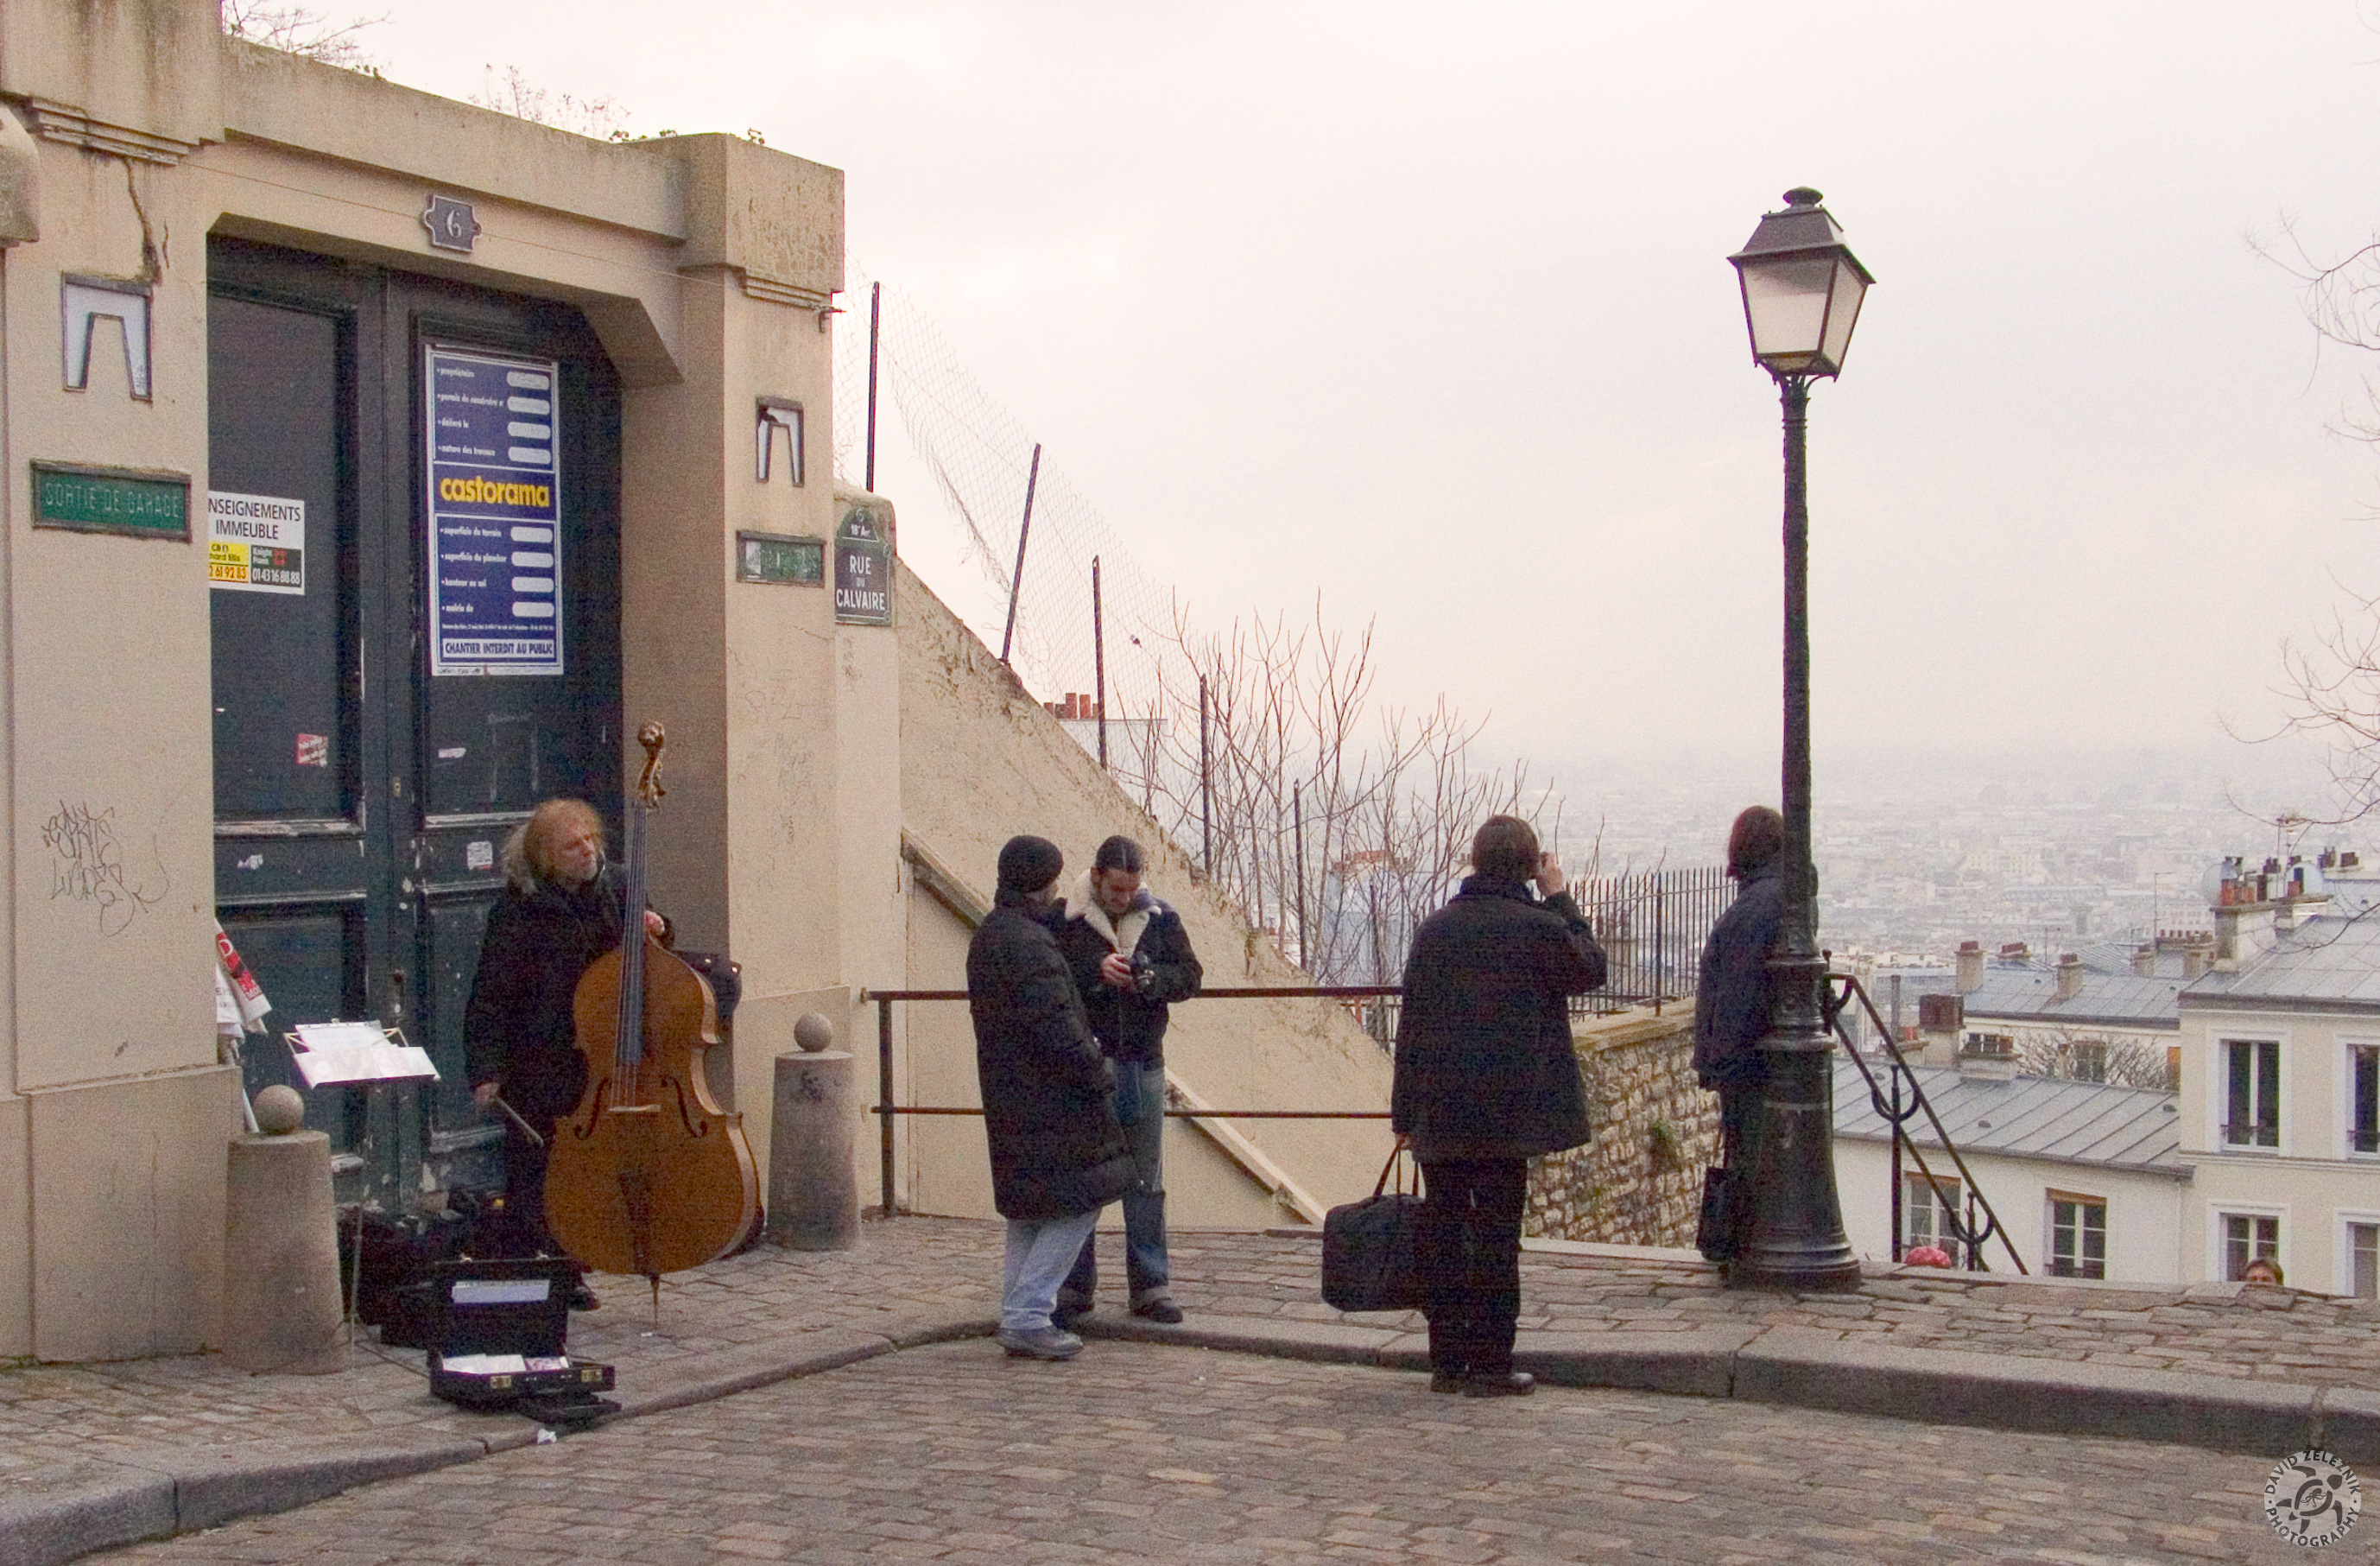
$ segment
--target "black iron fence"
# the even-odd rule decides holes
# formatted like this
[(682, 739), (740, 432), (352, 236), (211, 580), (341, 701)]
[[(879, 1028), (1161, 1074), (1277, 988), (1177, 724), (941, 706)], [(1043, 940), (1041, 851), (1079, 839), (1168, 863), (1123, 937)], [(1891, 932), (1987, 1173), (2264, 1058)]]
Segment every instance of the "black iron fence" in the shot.
[[(1954, 1262), (1966, 1270), (1990, 1270), (1983, 1256), (1987, 1243), (1998, 1238), (2018, 1273), (2029, 1275), (2029, 1269), (1956, 1147), (1885, 1021), (1856, 977), (1832, 973), (1828, 979), (1835, 993), (1829, 1004), (1832, 1027), (1869, 1090), (1872, 1106), (1891, 1133), (1889, 1169), (1891, 1254), (1897, 1263), (1904, 1252), (1904, 1153), (1937, 1201)], [(1854, 1002), (1864, 1011), (1884, 1041), (1884, 1074), (1881, 1080), (1842, 1023), (1840, 1014)], [(1922, 1113), (1938, 1150), (1948, 1154), (1959, 1179), (1948, 1182), (1927, 1166), (1923, 1148), (1909, 1132), (1909, 1123)], [(1963, 1217), (1958, 1208), (1961, 1182), (1967, 1198)]]
[(1607, 956), (1610, 970), (1604, 990), (1584, 999), (1590, 1013), (1606, 1013), (1693, 996), (1700, 956), (1710, 929), (1733, 896), (1722, 868), (1706, 867), (1581, 879), (1572, 890)]
[[(1710, 930), (1732, 897), (1723, 868), (1708, 867), (1580, 879), (1571, 888), (1608, 959), (1608, 982), (1595, 993), (1571, 999), (1570, 1014), (1576, 1021), (1641, 1007), (1660, 1008), (1694, 996), (1700, 955)], [(1386, 1050), (1393, 1047), (1401, 1006), (1401, 989), (1381, 987), (1343, 1003), (1359, 1026)]]

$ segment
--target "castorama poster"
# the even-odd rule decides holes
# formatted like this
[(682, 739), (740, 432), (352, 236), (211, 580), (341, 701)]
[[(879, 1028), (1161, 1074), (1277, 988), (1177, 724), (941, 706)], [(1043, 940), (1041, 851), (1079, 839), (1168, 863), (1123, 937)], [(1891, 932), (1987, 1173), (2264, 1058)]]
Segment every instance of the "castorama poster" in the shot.
[(431, 669), (432, 675), (559, 674), (564, 672), (559, 479), (558, 365), (452, 346), (426, 346)]

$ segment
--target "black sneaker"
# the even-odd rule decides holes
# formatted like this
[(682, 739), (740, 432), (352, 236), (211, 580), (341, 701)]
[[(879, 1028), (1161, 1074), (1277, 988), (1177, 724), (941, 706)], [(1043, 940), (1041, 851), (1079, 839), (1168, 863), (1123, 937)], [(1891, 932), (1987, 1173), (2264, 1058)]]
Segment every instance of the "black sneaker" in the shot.
[(601, 1299), (582, 1281), (573, 1288), (568, 1300), (568, 1308), (573, 1311), (591, 1311), (601, 1308)]
[(1513, 1371), (1501, 1373), (1471, 1374), (1463, 1378), (1460, 1390), (1462, 1396), (1478, 1398), (1532, 1395), (1536, 1386), (1535, 1378), (1528, 1373)]
[(1133, 1307), (1132, 1315), (1164, 1325), (1180, 1325), (1184, 1318), (1184, 1311), (1169, 1298), (1158, 1298), (1141, 1303)]

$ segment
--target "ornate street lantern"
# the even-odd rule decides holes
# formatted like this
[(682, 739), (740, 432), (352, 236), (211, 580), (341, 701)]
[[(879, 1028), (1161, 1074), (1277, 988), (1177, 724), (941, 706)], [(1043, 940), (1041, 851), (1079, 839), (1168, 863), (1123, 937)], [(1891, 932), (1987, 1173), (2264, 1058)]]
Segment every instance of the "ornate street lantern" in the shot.
[(1774, 377), (1831, 378), (1840, 372), (1871, 275), (1842, 242), (1842, 231), (1820, 204), (1821, 193), (1806, 187), (1786, 191), (1787, 210), (1765, 215), (1742, 250), (1728, 258), (1737, 269), (1755, 359)]

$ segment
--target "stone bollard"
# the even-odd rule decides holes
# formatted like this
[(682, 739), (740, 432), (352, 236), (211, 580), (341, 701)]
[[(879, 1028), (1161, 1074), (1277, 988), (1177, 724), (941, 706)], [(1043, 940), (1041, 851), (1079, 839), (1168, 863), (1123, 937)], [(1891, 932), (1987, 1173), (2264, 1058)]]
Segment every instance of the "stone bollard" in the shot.
[[(328, 1135), (320, 1132), (292, 1130), (285, 1134), (253, 1133), (237, 1136), (229, 1146), (222, 1340), (228, 1361), (245, 1371), (317, 1374), (343, 1370), (347, 1363), (340, 1333), (343, 1321)], [(263, 1115), (262, 1124), (284, 1123), (278, 1117)]]
[(775, 1057), (766, 1234), (769, 1241), (787, 1248), (821, 1251), (855, 1248), (859, 1232), (857, 1189), (852, 1163), (854, 1132), (851, 1116), (852, 1055), (826, 1048), (833, 1042), (833, 1028), (825, 1017), (811, 1012), (798, 1020), (794, 1030), (801, 1050)]

